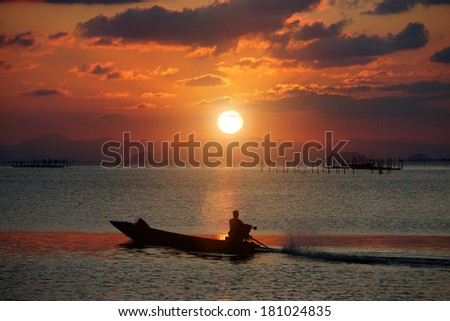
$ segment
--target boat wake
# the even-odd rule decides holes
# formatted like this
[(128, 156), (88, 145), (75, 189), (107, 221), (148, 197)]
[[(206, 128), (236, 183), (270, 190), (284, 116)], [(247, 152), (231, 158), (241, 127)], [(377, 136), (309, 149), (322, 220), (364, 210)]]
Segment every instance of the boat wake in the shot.
[(320, 250), (316, 250), (308, 248), (302, 248), (286, 246), (279, 251), (282, 253), (317, 260), (340, 263), (361, 264), (399, 265), (409, 266), (438, 267), (450, 267), (450, 257), (440, 257), (412, 256), (408, 256), (404, 254), (390, 253), (355, 253), (331, 252)]
[(426, 235), (334, 235), (297, 234), (299, 235), (289, 235), (284, 241), (280, 251), (284, 253), (305, 258), (340, 263), (367, 264), (395, 265), (414, 266), (441, 267), (450, 267), (450, 253), (448, 245), (450, 241), (450, 237), (446, 236)]

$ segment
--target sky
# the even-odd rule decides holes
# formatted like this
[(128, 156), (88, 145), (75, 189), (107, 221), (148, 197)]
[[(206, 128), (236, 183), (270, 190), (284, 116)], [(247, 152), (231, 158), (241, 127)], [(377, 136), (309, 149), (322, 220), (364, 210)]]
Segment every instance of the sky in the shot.
[[(120, 138), (124, 131), (131, 132), (133, 140), (170, 140), (177, 131), (184, 137), (193, 132), (200, 139), (260, 139), (269, 131), (274, 139), (302, 141), (323, 139), (325, 131), (332, 131), (337, 139), (391, 140), (404, 139), (430, 143), (450, 143), (450, 1), (442, 0), (230, 0), (226, 1), (198, 0), (94, 0), (0, 1), (0, 144), (14, 144), (40, 135), (58, 133), (75, 140), (87, 140), (105, 137)], [(234, 110), (242, 115), (244, 122), (243, 130), (230, 136), (219, 131), (216, 122), (220, 112)]]

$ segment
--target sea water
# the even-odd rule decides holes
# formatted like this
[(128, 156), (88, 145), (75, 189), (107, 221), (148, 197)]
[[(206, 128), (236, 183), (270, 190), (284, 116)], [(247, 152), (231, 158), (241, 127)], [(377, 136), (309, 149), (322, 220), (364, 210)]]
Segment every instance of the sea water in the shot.
[[(92, 166), (74, 166), (67, 168), (22, 168), (0, 167), (0, 300), (450, 300), (450, 166), (406, 166), (403, 170), (381, 175), (370, 171), (340, 172), (307, 169), (289, 173), (255, 169), (229, 168), (108, 169)], [(152, 227), (181, 233), (220, 237), (227, 233), (233, 209), (238, 209), (244, 222), (259, 226), (252, 236), (279, 252), (255, 254), (244, 259), (226, 255), (190, 253), (164, 248), (130, 246), (128, 239), (110, 225), (109, 220), (135, 221), (144, 218)]]

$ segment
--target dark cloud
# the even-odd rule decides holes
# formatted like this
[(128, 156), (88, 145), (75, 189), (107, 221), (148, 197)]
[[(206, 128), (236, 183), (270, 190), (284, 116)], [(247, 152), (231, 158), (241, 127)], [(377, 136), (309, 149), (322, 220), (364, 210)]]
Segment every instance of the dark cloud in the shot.
[(103, 66), (100, 64), (96, 64), (92, 66), (92, 70), (90, 72), (94, 75), (102, 75), (110, 73), (112, 70), (113, 69), (109, 66)]
[(436, 52), (430, 59), (432, 62), (441, 63), (450, 63), (450, 47), (446, 47), (440, 51)]
[(274, 45), (272, 52), (276, 57), (284, 59), (295, 59), (298, 61), (303, 62), (315, 68), (338, 67), (357, 65), (363, 65), (374, 61), (380, 56), (390, 54), (398, 51), (416, 49), (425, 46), (429, 39), (428, 32), (422, 23), (409, 23), (403, 30), (396, 35), (392, 34), (382, 37), (375, 35), (367, 35), (349, 36), (343, 35), (321, 38), (304, 46), (297, 49), (290, 49), (286, 41)]
[(378, 89), (385, 91), (400, 91), (405, 93), (421, 95), (425, 94), (429, 94), (444, 93), (450, 94), (450, 83), (446, 82), (434, 81), (421, 81), (407, 84), (402, 83), (398, 84), (385, 86)]
[(34, 45), (35, 41), (31, 31), (23, 33), (21, 33), (10, 36), (4, 35), (6, 34), (0, 34), (0, 48), (3, 47), (30, 47)]
[(28, 92), (23, 93), (22, 95), (27, 96), (41, 97), (56, 96), (63, 96), (67, 95), (67, 92), (64, 91), (59, 89), (39, 88), (41, 89), (34, 89)]
[(124, 78), (123, 73), (119, 71), (111, 71), (113, 72), (108, 72), (106, 76), (106, 79), (120, 79)]
[(417, 49), (422, 47), (426, 45), (429, 39), (429, 35), (427, 30), (422, 23), (409, 23), (405, 29), (400, 32), (396, 35), (389, 34), (387, 38), (387, 44), (389, 48), (392, 52), (396, 51), (413, 49)]
[[(436, 95), (430, 98), (430, 96), (394, 96), (370, 98), (354, 98), (348, 95), (324, 93), (320, 94), (312, 90), (296, 87), (276, 93), (281, 96), (274, 100), (273, 97), (264, 97), (259, 103), (262, 108), (272, 107), (274, 111), (298, 110), (311, 112), (325, 118), (340, 119), (371, 120), (396, 118), (409, 119), (432, 118), (441, 120), (450, 120), (450, 110), (447, 108), (434, 108), (433, 103), (448, 100), (450, 95)], [(276, 88), (271, 91), (278, 92)]]
[(75, 68), (70, 71), (77, 73), (80, 76), (86, 75), (101, 76), (102, 79), (117, 79), (121, 78), (122, 74), (121, 72), (117, 70), (113, 67), (112, 63), (107, 62), (103, 63), (84, 64), (79, 68)]
[(155, 105), (144, 103), (140, 103), (133, 107), (136, 109), (141, 110), (155, 109)]
[(298, 31), (294, 34), (293, 38), (296, 39), (306, 41), (319, 38), (323, 38), (334, 37), (338, 36), (341, 32), (346, 23), (345, 21), (341, 21), (337, 23), (331, 24), (330, 26), (326, 27), (323, 22), (318, 21), (311, 24), (305, 25)]
[(81, 36), (89, 38), (97, 37), (102, 38), (120, 38), (125, 41), (135, 42), (140, 41), (144, 42), (153, 41), (165, 44), (172, 44), (202, 46), (221, 46), (225, 49), (233, 44), (239, 37), (250, 34), (272, 32), (282, 27), (285, 20), (294, 13), (307, 10), (321, 2), (319, 0), (231, 0), (225, 2), (215, 1), (210, 5), (193, 9), (184, 9), (180, 11), (174, 11), (159, 6), (143, 9), (129, 9), (112, 17), (101, 15), (78, 25), (77, 30)]
[(0, 60), (0, 70), (8, 71), (12, 69), (13, 67), (14, 66), (10, 64), (3, 60)]
[(329, 93), (350, 93), (348, 94), (357, 93), (362, 93), (371, 92), (376, 89), (376, 87), (368, 85), (347, 85), (345, 86), (327, 86), (323, 88), (323, 90)]
[(101, 38), (97, 40), (91, 45), (98, 46), (112, 46), (114, 43), (111, 38)]
[(350, 94), (354, 93), (373, 92), (396, 92), (396, 94), (402, 93), (409, 96), (414, 95), (433, 95), (437, 98), (439, 97), (450, 96), (450, 83), (438, 81), (416, 81), (418, 82), (406, 83), (401, 83), (389, 85), (355, 85), (333, 86), (327, 86), (315, 88), (313, 87), (306, 87), (311, 91), (319, 91), (329, 93), (346, 93)]
[(157, 67), (156, 71), (150, 72), (147, 71), (143, 72), (138, 69), (126, 70), (116, 68), (112, 62), (98, 62), (90, 64), (84, 64), (78, 68), (72, 68), (69, 72), (76, 74), (80, 77), (89, 76), (94, 76), (99, 78), (102, 80), (120, 80), (118, 79), (127, 80), (147, 80), (158, 74), (159, 69)]
[(371, 14), (382, 15), (393, 14), (405, 12), (410, 11), (414, 7), (419, 4), (421, 4), (427, 7), (433, 5), (446, 4), (450, 4), (450, 0), (384, 0), (376, 4), (375, 8), (367, 13)]
[(113, 64), (109, 62), (99, 62), (95, 63), (89, 64), (84, 64), (79, 68), (74, 68), (69, 71), (76, 73), (80, 77), (84, 76), (85, 75), (102, 76), (102, 78), (108, 78), (109, 74), (117, 73), (115, 72), (117, 71), (113, 68)]
[(57, 32), (57, 33), (49, 35), (48, 38), (50, 40), (57, 40), (64, 37), (68, 36), (68, 33), (66, 32)]

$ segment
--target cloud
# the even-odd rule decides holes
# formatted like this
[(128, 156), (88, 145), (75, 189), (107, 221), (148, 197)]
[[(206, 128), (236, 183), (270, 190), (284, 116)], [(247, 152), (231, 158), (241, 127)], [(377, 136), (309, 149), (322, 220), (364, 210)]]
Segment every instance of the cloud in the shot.
[(274, 58), (268, 57), (262, 57), (258, 58), (252, 57), (244, 57), (239, 60), (239, 61), (237, 65), (241, 67), (247, 67), (251, 69), (256, 69), (260, 67), (268, 68), (273, 67), (281, 68), (286, 67), (293, 67), (292, 62), (293, 61), (279, 60)]
[(113, 64), (109, 64), (103, 65), (99, 63), (97, 63), (84, 68), (86, 70), (87, 70), (94, 75), (106, 75), (112, 72), (111, 65)]
[(41, 65), (27, 60), (23, 60), (19, 62), (14, 62), (16, 63), (12, 64), (5, 60), (0, 60), (0, 71), (8, 72), (29, 71), (37, 68)]
[(211, 47), (196, 47), (195, 50), (192, 51), (185, 55), (187, 56), (184, 57), (189, 58), (205, 58), (212, 57), (216, 51), (217, 49), (216, 45)]
[(65, 47), (70, 48), (74, 47), (75, 41), (75, 39), (72, 34), (69, 33), (64, 31), (60, 31), (55, 33), (47, 35), (48, 45), (54, 49), (55, 51), (59, 48)]
[(391, 48), (386, 48), (392, 52), (413, 49), (417, 49), (425, 46), (429, 40), (429, 35), (427, 30), (424, 25), (425, 24), (415, 22), (417, 23), (410, 23), (400, 32), (396, 35), (389, 34), (387, 38), (387, 45)]
[(285, 20), (295, 13), (307, 10), (320, 3), (320, 0), (230, 0), (228, 1), (215, 1), (210, 5), (192, 9), (185, 8), (181, 11), (176, 11), (157, 6), (143, 9), (139, 8), (130, 9), (111, 17), (99, 15), (88, 21), (78, 24), (77, 29), (79, 35), (88, 38), (118, 38), (130, 42), (147, 42), (152, 41), (164, 44), (170, 44), (209, 47), (216, 46), (217, 51), (225, 50), (233, 45), (241, 36), (258, 33), (266, 33), (275, 31), (282, 27)]
[(434, 81), (418, 81), (420, 82), (415, 82), (407, 84), (403, 83), (393, 85), (389, 85), (379, 88), (380, 90), (385, 91), (399, 91), (410, 94), (414, 94), (421, 95), (428, 94), (445, 93), (450, 94), (450, 83), (446, 82)]
[(446, 47), (440, 51), (436, 52), (430, 59), (432, 62), (441, 63), (450, 63), (450, 47)]
[[(363, 35), (352, 36), (342, 35), (320, 38), (303, 46), (291, 48), (289, 46), (289, 42), (284, 39), (273, 45), (272, 52), (276, 57), (284, 59), (295, 59), (300, 62), (303, 62), (315, 68), (338, 67), (357, 65), (364, 65), (376, 60), (380, 56), (387, 55), (399, 51), (415, 49), (425, 46), (429, 39), (428, 31), (422, 23), (409, 23), (404, 29), (397, 34), (389, 34), (384, 37), (376, 35)], [(289, 35), (295, 37), (296, 33)]]
[(409, 11), (417, 5), (421, 4), (427, 7), (433, 5), (450, 4), (450, 0), (384, 0), (376, 4), (373, 10), (366, 12), (369, 14), (380, 15), (395, 14)]
[(165, 76), (172, 75), (178, 73), (179, 69), (174, 67), (168, 67), (164, 69), (163, 67), (159, 66), (150, 73), (150, 74), (154, 76)]
[(131, 95), (127, 92), (106, 92), (100, 91), (95, 97), (95, 98), (100, 99), (110, 99), (125, 98), (130, 96)]
[(118, 107), (110, 107), (107, 109), (114, 110), (130, 110), (134, 111), (139, 110), (141, 111), (146, 110), (153, 110), (158, 108), (159, 107), (155, 104), (143, 102), (139, 102), (141, 103), (137, 103), (130, 105)]
[(422, 118), (441, 120), (450, 118), (450, 109), (433, 108), (433, 102), (448, 99), (450, 95), (437, 95), (433, 97), (427, 96), (389, 96), (370, 98), (354, 98), (350, 96), (341, 94), (317, 93), (313, 90), (298, 84), (281, 84), (273, 88), (257, 94), (252, 100), (252, 105), (261, 106), (261, 108), (271, 108), (272, 111), (278, 112), (282, 112), (291, 110), (304, 111), (316, 114), (322, 117), (332, 119), (352, 119), (360, 121), (367, 120), (399, 118), (403, 119), (410, 118)]
[(3, 60), (0, 60), (0, 70), (7, 71), (8, 71), (12, 70), (13, 66), (13, 65), (10, 64)]
[(389, 85), (381, 85), (369, 84), (365, 85), (323, 86), (308, 86), (307, 89), (318, 93), (341, 93), (349, 94), (355, 97), (355, 93), (359, 94), (372, 92), (372, 96), (386, 96), (386, 92), (391, 92), (395, 95), (402, 95), (410, 97), (415, 96), (425, 96), (437, 98), (446, 97), (450, 98), (450, 83), (438, 81), (416, 81), (418, 82), (406, 83), (401, 83)]
[(178, 95), (174, 93), (158, 92), (146, 92), (141, 95), (141, 97), (145, 98), (160, 99), (168, 98), (172, 98), (177, 96)]
[[(358, 84), (348, 84), (331, 86), (308, 83), (307, 85), (291, 84), (280, 84), (271, 89), (256, 93), (256, 97), (262, 98), (267, 101), (273, 101), (310, 94), (314, 94), (319, 95), (324, 94), (346, 96), (349, 98), (361, 98), (358, 94), (372, 92), (372, 98), (376, 97), (381, 98), (386, 96), (386, 92), (392, 92), (396, 95), (400, 95), (410, 97), (426, 96), (438, 99), (450, 98), (450, 83), (439, 81), (419, 81), (410, 83), (400, 83), (389, 85), (372, 84), (368, 83), (364, 85)], [(376, 77), (376, 73), (371, 73)], [(393, 97), (391, 94), (389, 97)]]
[(297, 68), (295, 61), (290, 60), (282, 60), (264, 56), (259, 58), (251, 57), (244, 57), (234, 64), (230, 66), (225, 64), (225, 62), (218, 63), (215, 70), (223, 74), (228, 75), (241, 75), (243, 74), (248, 75), (255, 74), (258, 78), (264, 76), (270, 76), (274, 75), (283, 71), (289, 70), (293, 68)]
[(339, 36), (343, 28), (347, 23), (347, 22), (343, 20), (336, 23), (334, 23), (327, 27), (325, 25), (322, 21), (318, 21), (302, 26), (300, 30), (294, 33), (293, 37), (298, 40), (306, 41), (315, 39), (319, 38), (323, 38), (334, 37)]
[(140, 103), (132, 107), (135, 109), (140, 110), (145, 110), (156, 109), (157, 106), (153, 104), (144, 103)]
[(96, 62), (89, 64), (84, 64), (78, 68), (73, 68), (68, 71), (75, 74), (79, 77), (91, 76), (100, 78), (102, 80), (119, 80), (123, 79), (130, 80), (148, 80), (152, 78), (152, 76), (159, 76), (172, 74), (177, 72), (178, 69), (170, 67), (166, 69), (162, 69), (158, 67), (153, 71), (142, 72), (140, 69), (123, 70), (123, 69), (116, 68), (112, 62)]
[(27, 96), (40, 97), (59, 96), (71, 96), (70, 92), (66, 90), (62, 89), (44, 88), (37, 88), (39, 89), (34, 89), (30, 91), (22, 93), (22, 95)]
[(49, 35), (48, 38), (50, 40), (57, 40), (68, 36), (68, 33), (66, 32), (57, 32), (57, 33)]
[(104, 79), (108, 79), (108, 77), (112, 77), (116, 74), (116, 70), (113, 67), (113, 63), (111, 62), (95, 62), (97, 63), (87, 64), (83, 64), (81, 67), (77, 68), (73, 68), (69, 71), (76, 74), (80, 77), (89, 76), (87, 75), (96, 76), (100, 76), (100, 78)]
[[(173, 51), (185, 52), (193, 47), (180, 45), (164, 44), (158, 43), (154, 41), (146, 42), (132, 42), (125, 40), (121, 38), (101, 37), (95, 37), (89, 38), (81, 42), (81, 48), (93, 48), (110, 49), (129, 50), (142, 52), (161, 51), (168, 51), (175, 52)], [(214, 47), (214, 52), (216, 51), (216, 47)]]
[(199, 87), (204, 86), (222, 86), (229, 85), (231, 81), (227, 78), (224, 78), (220, 76), (212, 74), (207, 74), (196, 77), (176, 81), (175, 84), (179, 86)]
[(228, 105), (230, 104), (232, 99), (231, 98), (230, 96), (222, 96), (224, 97), (219, 97), (207, 100), (208, 99), (203, 99), (199, 101), (195, 102), (190, 105), (194, 106), (215, 105), (215, 106), (220, 105)]
[(47, 34), (43, 32), (33, 31), (21, 32), (23, 33), (10, 34), (0, 33), (0, 49), (13, 50), (21, 49), (25, 50), (22, 55), (30, 57), (40, 57), (55, 54), (61, 47), (73, 47), (74, 39), (69, 33), (61, 31), (51, 34)]
[(29, 32), (20, 33), (10, 36), (5, 35), (7, 34), (0, 34), (0, 48), (11, 47), (31, 47), (35, 45), (35, 40), (33, 36), (31, 31), (27, 31)]
[(377, 83), (382, 84), (386, 83), (386, 81), (394, 76), (394, 73), (390, 70), (385, 70), (381, 69), (379, 70), (361, 70), (358, 74), (354, 75), (344, 75), (343, 83), (354, 86), (368, 85), (372, 85)]

